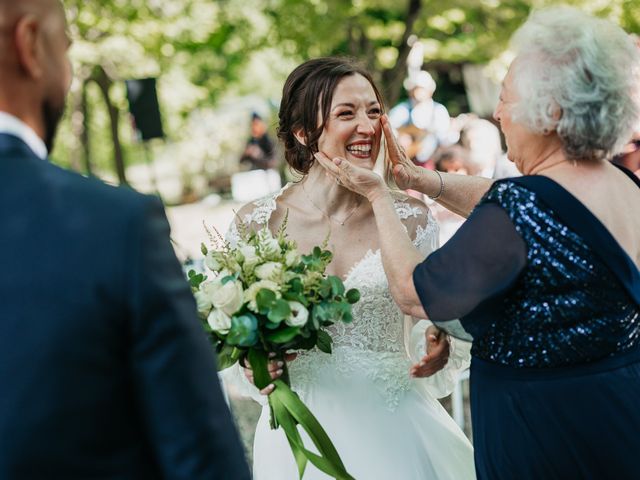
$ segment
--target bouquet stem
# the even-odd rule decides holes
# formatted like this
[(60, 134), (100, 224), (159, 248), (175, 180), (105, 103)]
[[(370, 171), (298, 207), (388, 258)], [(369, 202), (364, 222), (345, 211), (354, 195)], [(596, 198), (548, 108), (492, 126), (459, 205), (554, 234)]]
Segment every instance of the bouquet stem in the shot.
[[(268, 370), (268, 358), (266, 352), (251, 349), (248, 356), (249, 362), (253, 370), (255, 383), (257, 387), (261, 389), (272, 383), (277, 387), (269, 396), (269, 403), (271, 411), (271, 424), (272, 428), (282, 427), (286, 435), (297, 465), (301, 480), (308, 461), (314, 465), (320, 470), (338, 480), (355, 480), (347, 471), (339, 455), (327, 434), (314, 416), (288, 384), (288, 374), (285, 366), (283, 368), (286, 381), (282, 379), (271, 380)], [(320, 455), (310, 451), (305, 446), (298, 430), (298, 424), (305, 430), (313, 442)]]

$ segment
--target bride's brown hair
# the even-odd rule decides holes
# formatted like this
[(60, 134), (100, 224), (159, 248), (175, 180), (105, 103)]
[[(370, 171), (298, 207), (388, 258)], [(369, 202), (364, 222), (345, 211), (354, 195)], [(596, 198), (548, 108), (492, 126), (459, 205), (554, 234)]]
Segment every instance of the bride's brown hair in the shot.
[[(355, 59), (340, 57), (322, 57), (305, 62), (294, 69), (285, 82), (279, 112), (279, 124), (276, 135), (283, 143), (285, 151), (285, 159), (292, 169), (303, 175), (308, 172), (314, 161), (313, 154), (318, 151), (317, 143), (329, 116), (332, 99), (337, 85), (344, 77), (359, 74), (369, 81), (383, 110), (384, 104), (382, 97), (370, 74)], [(294, 131), (301, 131), (306, 139), (306, 145), (301, 144), (295, 137)], [(321, 124), (317, 123), (321, 117)]]

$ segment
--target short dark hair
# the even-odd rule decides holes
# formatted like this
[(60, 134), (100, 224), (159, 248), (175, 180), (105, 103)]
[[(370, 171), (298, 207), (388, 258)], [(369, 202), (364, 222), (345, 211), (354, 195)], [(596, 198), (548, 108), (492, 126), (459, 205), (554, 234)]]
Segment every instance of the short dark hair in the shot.
[[(330, 113), (332, 99), (338, 83), (345, 77), (358, 74), (364, 77), (369, 81), (383, 110), (384, 107), (383, 99), (369, 72), (354, 59), (343, 57), (323, 57), (310, 60), (296, 67), (287, 78), (284, 87), (279, 112), (279, 123), (276, 136), (284, 143), (285, 159), (292, 169), (303, 175), (308, 172), (314, 161), (313, 154), (318, 151), (317, 144)], [(295, 130), (302, 130), (306, 140), (306, 145), (302, 145), (294, 136)], [(322, 123), (318, 125), (318, 112), (322, 112)]]

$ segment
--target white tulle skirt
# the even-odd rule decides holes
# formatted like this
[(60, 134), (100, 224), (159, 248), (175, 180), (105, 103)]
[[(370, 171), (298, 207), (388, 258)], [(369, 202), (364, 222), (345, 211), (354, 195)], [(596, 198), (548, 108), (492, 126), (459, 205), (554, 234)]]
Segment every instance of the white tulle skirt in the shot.
[[(470, 480), (475, 478), (472, 445), (439, 402), (423, 389), (420, 381), (413, 380), (410, 388), (402, 392), (394, 409), (390, 408), (387, 400), (379, 394), (375, 385), (364, 375), (341, 375), (328, 368), (301, 392), (304, 401), (327, 431), (350, 474), (358, 480)], [(269, 408), (264, 406), (257, 426), (254, 447), (254, 480), (298, 480), (297, 469), (284, 433), (280, 430), (271, 430), (269, 426)], [(329, 477), (309, 463), (303, 480), (325, 480)], [(302, 432), (307, 448), (315, 450), (307, 435)]]

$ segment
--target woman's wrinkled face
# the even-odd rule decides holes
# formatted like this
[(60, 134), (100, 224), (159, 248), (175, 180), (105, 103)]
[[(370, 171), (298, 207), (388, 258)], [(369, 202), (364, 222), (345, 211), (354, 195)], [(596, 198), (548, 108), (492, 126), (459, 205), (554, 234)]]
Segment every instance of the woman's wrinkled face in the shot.
[(512, 64), (502, 84), (499, 101), (493, 114), (494, 119), (499, 122), (502, 131), (505, 137), (507, 148), (507, 155), (508, 159), (515, 163), (520, 171), (524, 173), (523, 165), (527, 160), (527, 151), (537, 143), (536, 138), (537, 136), (524, 127), (521, 123), (514, 121), (513, 114), (514, 108), (520, 99), (515, 87), (513, 79), (517, 58)]
[(372, 169), (380, 150), (381, 132), (380, 118), (382, 114), (382, 108), (369, 81), (358, 73), (344, 78), (338, 84), (335, 89), (330, 109), (330, 114), (323, 131), (318, 141), (318, 149), (331, 158), (338, 157), (344, 158), (356, 165)]

